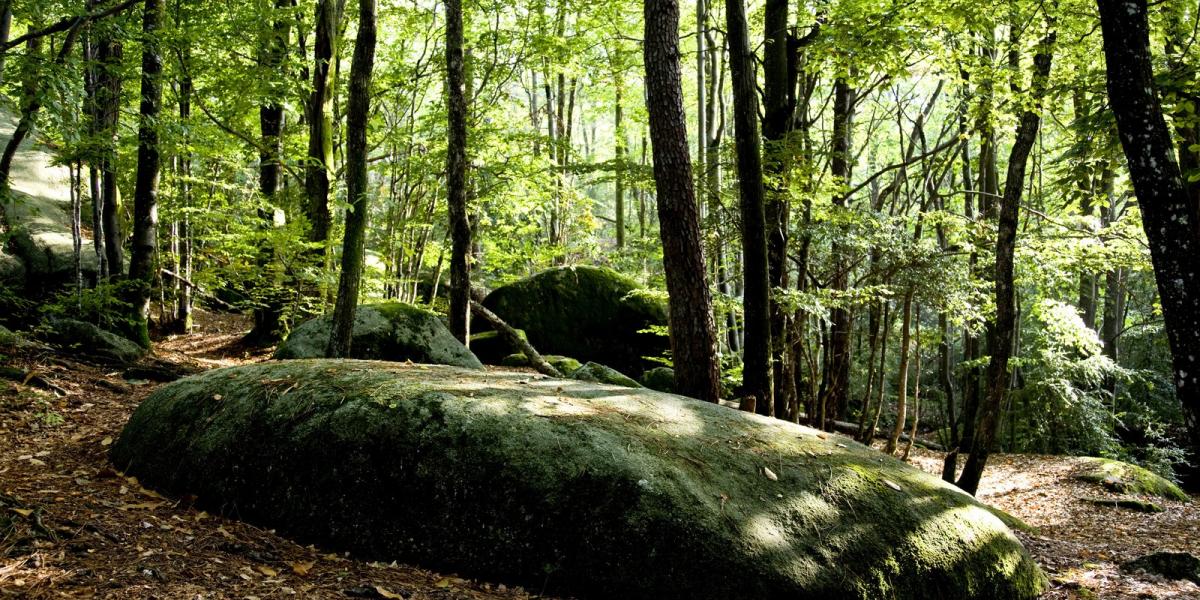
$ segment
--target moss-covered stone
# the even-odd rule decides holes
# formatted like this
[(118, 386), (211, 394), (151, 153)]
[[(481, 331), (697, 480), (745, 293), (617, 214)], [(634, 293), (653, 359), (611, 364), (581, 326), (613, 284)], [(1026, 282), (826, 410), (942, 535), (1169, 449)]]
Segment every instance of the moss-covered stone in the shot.
[(515, 367), (526, 367), (530, 365), (530, 360), (524, 353), (514, 353), (506, 356), (500, 361), (500, 366)]
[(1082, 497), (1083, 501), (1100, 506), (1106, 506), (1114, 508), (1121, 508), (1144, 513), (1159, 513), (1164, 511), (1162, 506), (1153, 502), (1129, 497), (1111, 498), (1089, 497)]
[(661, 366), (646, 371), (642, 374), (641, 383), (646, 387), (660, 392), (673, 393), (675, 388), (675, 373), (673, 369), (669, 367)]
[(1200, 558), (1188, 553), (1163, 551), (1146, 555), (1122, 564), (1121, 569), (1128, 572), (1144, 571), (1171, 579), (1182, 580), (1188, 580), (1200, 586)]
[(0, 346), (5, 347), (14, 346), (19, 344), (21, 340), (20, 336), (8, 329), (2, 325), (0, 325)]
[(1107, 489), (1118, 493), (1145, 494), (1187, 503), (1191, 498), (1174, 483), (1144, 468), (1119, 461), (1100, 458), (1089, 457), (1082, 459), (1083, 467), (1075, 476), (1079, 479), (1099, 484)]
[(632, 280), (610, 269), (586, 266), (574, 266), (553, 269), (497, 289), (487, 296), (483, 304), (512, 326), (524, 330), (538, 352), (571, 356), (582, 361), (598, 361), (628, 373), (638, 373), (654, 365), (643, 358), (662, 356), (669, 348), (668, 337), (642, 331), (652, 327), (666, 327), (667, 309), (665, 303), (649, 296)]
[(91, 323), (68, 319), (55, 319), (48, 323), (44, 335), (47, 341), (99, 361), (118, 366), (125, 366), (136, 362), (146, 354), (146, 350), (134, 342), (119, 335), (102, 329)]
[[(508, 343), (498, 332), (493, 330), (474, 334), (470, 338), (470, 349), (482, 363), (491, 365), (502, 364), (503, 359), (520, 349), (510, 347)], [(524, 331), (517, 330), (518, 335), (524, 339), (528, 339)]]
[[(407, 361), (482, 369), (482, 364), (477, 357), (452, 335), (436, 313), (406, 303), (390, 302), (358, 306), (352, 335), (351, 358), (393, 361)], [(276, 350), (275, 358), (282, 359), (318, 358), (324, 356), (332, 325), (331, 314), (308, 321), (296, 328)]]
[(598, 598), (849, 598), (1020, 599), (1037, 597), (1046, 582), (1039, 569), (1011, 532), (979, 502), (936, 478), (861, 445), (800, 426), (668, 394), (573, 381), (529, 378), (522, 374), (379, 362), (313, 360), (277, 362), (212, 371), (162, 386), (139, 406), (111, 452), (115, 465), (146, 484), (174, 494), (194, 493), (202, 504), (278, 530), (301, 540), (375, 559), (400, 560), (563, 593)]
[(614, 369), (595, 362), (588, 362), (570, 374), (569, 377), (576, 380), (632, 388), (643, 388), (638, 382)]

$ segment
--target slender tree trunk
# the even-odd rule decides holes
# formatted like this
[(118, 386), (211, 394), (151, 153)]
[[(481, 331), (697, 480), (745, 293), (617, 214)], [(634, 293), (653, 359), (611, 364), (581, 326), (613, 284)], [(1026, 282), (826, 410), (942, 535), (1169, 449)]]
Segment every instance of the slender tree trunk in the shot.
[(1098, 0), (1107, 66), (1107, 89), (1143, 219), (1143, 226), (1149, 245), (1172, 357), (1176, 395), (1182, 405), (1185, 423), (1190, 434), (1193, 460), (1200, 456), (1200, 288), (1200, 275), (1197, 271), (1195, 258), (1200, 249), (1200, 207), (1190, 196), (1178, 164), (1170, 133), (1164, 119), (1153, 73), (1146, 0)]
[(622, 89), (621, 74), (617, 72), (614, 83), (615, 89), (614, 135), (615, 142), (614, 195), (614, 204), (616, 236), (616, 245), (618, 249), (624, 248), (626, 239), (625, 222), (625, 162), (626, 158), (625, 137), (623, 120)]
[(745, 331), (743, 381), (744, 394), (755, 399), (757, 413), (769, 416), (775, 415), (771, 358), (772, 336), (770, 317), (770, 284), (761, 147), (758, 128), (756, 79), (743, 0), (727, 0), (726, 5), (727, 29), (734, 102), (734, 127), (741, 216), (744, 271), (744, 323)]
[(335, 82), (331, 76), (332, 66), (338, 58), (340, 27), (344, 12), (345, 0), (319, 0), (316, 10), (316, 24), (314, 44), (313, 88), (308, 101), (308, 115), (309, 134), (307, 158), (305, 165), (305, 186), (307, 201), (306, 211), (310, 226), (309, 240), (315, 242), (327, 242), (332, 222), (329, 204), (330, 184), (330, 173), (333, 168), (333, 106)]
[(97, 167), (100, 173), (100, 195), (102, 207), (103, 235), (107, 269), (110, 277), (120, 277), (124, 272), (124, 257), (120, 213), (120, 195), (117, 183), (117, 140), (122, 94), (123, 81), (121, 73), (121, 65), (123, 61), (123, 46), (108, 32), (101, 36), (97, 36), (98, 79), (96, 93), (96, 100), (100, 121), (97, 133), (99, 137)]
[(668, 293), (672, 356), (675, 367), (676, 389), (680, 394), (716, 403), (720, 397), (719, 365), (711, 299), (705, 269), (699, 219), (688, 146), (678, 47), (679, 7), (678, 0), (648, 0), (645, 4), (644, 62), (646, 69), (647, 106), (653, 149), (655, 184)]
[(161, 0), (145, 0), (143, 20), (143, 40), (141, 94), (136, 180), (134, 197), (132, 249), (128, 279), (136, 284), (131, 290), (137, 339), (145, 348), (150, 346), (148, 325), (152, 287), (157, 276), (156, 259), (158, 215), (157, 202), (161, 163), (158, 126), (162, 103), (162, 81), (163, 59), (159, 31), (163, 23), (164, 6)]
[(450, 330), (461, 342), (468, 343), (470, 334), (470, 268), (471, 226), (468, 218), (467, 195), (467, 83), (464, 72), (463, 15), (461, 0), (446, 0), (446, 40), (448, 139), (447, 172), (448, 206), (452, 242), (450, 306)]
[(990, 329), (989, 342), (988, 391), (986, 402), (982, 405), (969, 456), (957, 483), (959, 487), (972, 494), (976, 492), (998, 429), (999, 413), (1009, 386), (1008, 363), (1012, 353), (1016, 323), (1016, 311), (1014, 281), (1014, 257), (1020, 204), (1025, 184), (1025, 175), (1028, 159), (1035, 143), (1040, 125), (1040, 111), (1052, 65), (1052, 52), (1056, 37), (1053, 22), (1048, 18), (1051, 30), (1041, 42), (1034, 58), (1034, 70), (1030, 93), (1033, 107), (1022, 113), (1009, 159), (1005, 190), (1000, 203), (995, 272), (996, 316)]
[[(762, 122), (762, 133), (764, 148), (764, 177), (766, 181), (765, 218), (768, 248), (769, 285), (773, 288), (785, 289), (790, 286), (787, 259), (790, 202), (786, 180), (790, 149), (787, 142), (794, 106), (789, 66), (789, 33), (788, 0), (767, 0), (765, 5), (763, 70), (764, 74), (764, 118)], [(781, 305), (772, 293), (770, 304), (770, 315), (772, 338), (771, 358), (773, 366), (774, 402), (776, 416), (783, 418), (795, 395), (794, 373), (788, 333), (790, 329), (789, 319)]]
[[(278, 209), (276, 195), (279, 190), (282, 162), (282, 136), (285, 118), (285, 110), (280, 98), (269, 98), (259, 107), (259, 118), (261, 142), (259, 158), (259, 189), (268, 207), (259, 213), (265, 228), (275, 227), (275, 213)], [(254, 326), (246, 338), (254, 344), (271, 344), (282, 338), (284, 326), (283, 319), (284, 291), (276, 288), (276, 283), (263, 276), (265, 292), (261, 294), (254, 312)], [(291, 18), (280, 14), (289, 7), (289, 0), (274, 0), (274, 20), (271, 26), (271, 31), (262, 48), (259, 60), (261, 66), (265, 71), (272, 72), (280, 70), (287, 53)], [(260, 266), (273, 260), (270, 250), (264, 250), (259, 255)]]
[(359, 24), (352, 60), (347, 115), (346, 141), (347, 157), (346, 163), (347, 191), (351, 206), (347, 214), (342, 253), (341, 270), (330, 338), (326, 353), (329, 358), (344, 358), (350, 356), (353, 327), (355, 321), (364, 260), (368, 210), (368, 196), (367, 131), (370, 114), (370, 93), (376, 46), (376, 0), (359, 0)]
[[(12, 6), (13, 0), (4, 0), (0, 6), (0, 46), (7, 44), (10, 38), (12, 16)], [(0, 53), (0, 83), (6, 80), (4, 70), (6, 63), (6, 53)]]
[(913, 293), (910, 289), (905, 295), (902, 311), (900, 359), (897, 389), (898, 394), (896, 420), (884, 451), (888, 455), (894, 454), (906, 423), (909, 368), (909, 360), (911, 348), (911, 332)]
[[(178, 104), (180, 121), (184, 126), (184, 141), (178, 165), (179, 202), (184, 211), (178, 226), (179, 262), (179, 275), (191, 281), (193, 266), (192, 230), (189, 209), (192, 203), (192, 186), (191, 182), (193, 157), (190, 150), (189, 127), (191, 120), (191, 100), (194, 87), (190, 76), (185, 75), (179, 83)], [(174, 328), (177, 333), (189, 333), (192, 327), (193, 290), (190, 285), (180, 285), (174, 320)], [(186, 51), (181, 60), (187, 60)]]

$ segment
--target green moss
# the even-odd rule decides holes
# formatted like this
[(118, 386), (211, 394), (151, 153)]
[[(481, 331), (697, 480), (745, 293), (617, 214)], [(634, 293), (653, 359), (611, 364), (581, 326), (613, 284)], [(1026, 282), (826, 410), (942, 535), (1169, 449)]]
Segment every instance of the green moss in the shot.
[(630, 598), (1035, 598), (1046, 581), (1012, 533), (986, 507), (942, 481), (854, 442), (798, 426), (668, 394), (574, 381), (532, 380), (522, 374), (376, 362), (312, 360), (272, 363), (212, 371), (161, 387), (140, 405), (111, 452), (116, 466), (168, 492), (196, 494), (208, 508), (235, 507), (239, 516), (297, 537), (372, 558), (405, 560), (569, 594)]
[[(468, 368), (482, 368), (482, 364), (477, 357), (453, 336), (437, 314), (423, 308), (400, 302), (390, 302), (358, 306), (352, 335), (351, 354), (353, 358), (443, 364)], [(331, 315), (326, 315), (307, 322), (294, 329), (276, 351), (275, 358), (284, 359), (317, 358), (324, 356), (331, 329)]]
[[(474, 354), (485, 364), (501, 364), (504, 358), (520, 349), (511, 347), (505, 338), (496, 331), (486, 331), (471, 335), (469, 347)], [(523, 339), (528, 339), (524, 331), (517, 329), (517, 333)]]
[(533, 346), (543, 353), (567, 355), (581, 360), (602, 362), (624, 372), (638, 373), (653, 365), (644, 358), (662, 356), (669, 348), (669, 340), (663, 336), (642, 332), (647, 329), (665, 327), (667, 323), (666, 304), (644, 293), (633, 280), (609, 269), (587, 266), (575, 266), (552, 269), (495, 290), (484, 300), (484, 305), (495, 312), (512, 326), (524, 330)]
[(1099, 484), (1113, 491), (1121, 493), (1144, 494), (1182, 502), (1190, 502), (1190, 497), (1174, 483), (1144, 468), (1115, 460), (1089, 457), (1082, 460), (1084, 468), (1075, 475), (1079, 479)]
[(570, 378), (582, 381), (633, 388), (642, 388), (641, 384), (629, 377), (612, 368), (593, 362), (588, 362), (572, 372)]
[(1157, 513), (1165, 511), (1162, 506), (1153, 502), (1132, 498), (1105, 498), (1085, 497), (1080, 500), (1093, 504), (1101, 506), (1108, 506), (1114, 508), (1122, 508), (1145, 513)]
[(642, 384), (651, 389), (658, 391), (670, 393), (674, 391), (675, 387), (675, 376), (674, 369), (660, 366), (649, 370), (643, 373), (641, 379)]

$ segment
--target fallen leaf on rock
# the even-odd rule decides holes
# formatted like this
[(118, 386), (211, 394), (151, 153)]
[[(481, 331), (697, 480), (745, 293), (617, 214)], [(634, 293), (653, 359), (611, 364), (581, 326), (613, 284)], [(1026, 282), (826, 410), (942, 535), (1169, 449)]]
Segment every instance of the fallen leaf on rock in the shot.
[(880, 481), (885, 485), (896, 491), (901, 491), (902, 489), (900, 485), (887, 479), (884, 479)]
[(106, 436), (108, 437), (103, 438), (100, 443), (101, 446), (108, 446), (112, 444), (114, 439), (110, 436)]
[(256, 567), (258, 571), (265, 575), (269, 577), (274, 577), (278, 575), (278, 571), (271, 567), (264, 565), (257, 565)]
[(32, 515), (34, 511), (30, 509), (12, 508), (11, 510), (15, 513), (23, 517), (27, 518)]
[(766, 467), (763, 467), (763, 473), (769, 480), (774, 481), (778, 481), (778, 477), (773, 471)]

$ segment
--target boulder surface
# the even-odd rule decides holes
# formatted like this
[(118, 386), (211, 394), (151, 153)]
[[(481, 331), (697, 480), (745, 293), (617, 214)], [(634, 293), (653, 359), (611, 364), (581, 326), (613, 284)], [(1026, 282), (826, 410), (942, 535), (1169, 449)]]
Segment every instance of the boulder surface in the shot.
[(626, 373), (639, 373), (654, 365), (643, 358), (661, 356), (670, 348), (667, 336), (642, 332), (649, 328), (667, 326), (667, 308), (665, 303), (648, 295), (631, 279), (609, 269), (589, 266), (572, 266), (552, 269), (496, 289), (482, 303), (512, 326), (525, 331), (528, 340), (540, 353), (566, 355), (584, 362), (593, 361), (603, 363)]
[(674, 395), (574, 381), (445, 367), (347, 360), (307, 360), (266, 363), (211, 371), (160, 387), (138, 407), (111, 452), (115, 466), (146, 484), (174, 494), (196, 494), (199, 503), (310, 542), (380, 560), (401, 560), (560, 593), (597, 598), (845, 598), (1020, 599), (1036, 597), (1046, 584), (1044, 576), (1009, 529), (982, 504), (948, 484), (899, 461), (835, 435)]
[[(436, 313), (416, 306), (398, 302), (358, 306), (352, 335), (351, 358), (393, 361), (407, 361), (481, 369), (482, 365), (477, 357), (455, 338)], [(332, 315), (325, 315), (304, 323), (292, 331), (276, 350), (275, 359), (319, 358), (324, 356), (332, 325)]]

